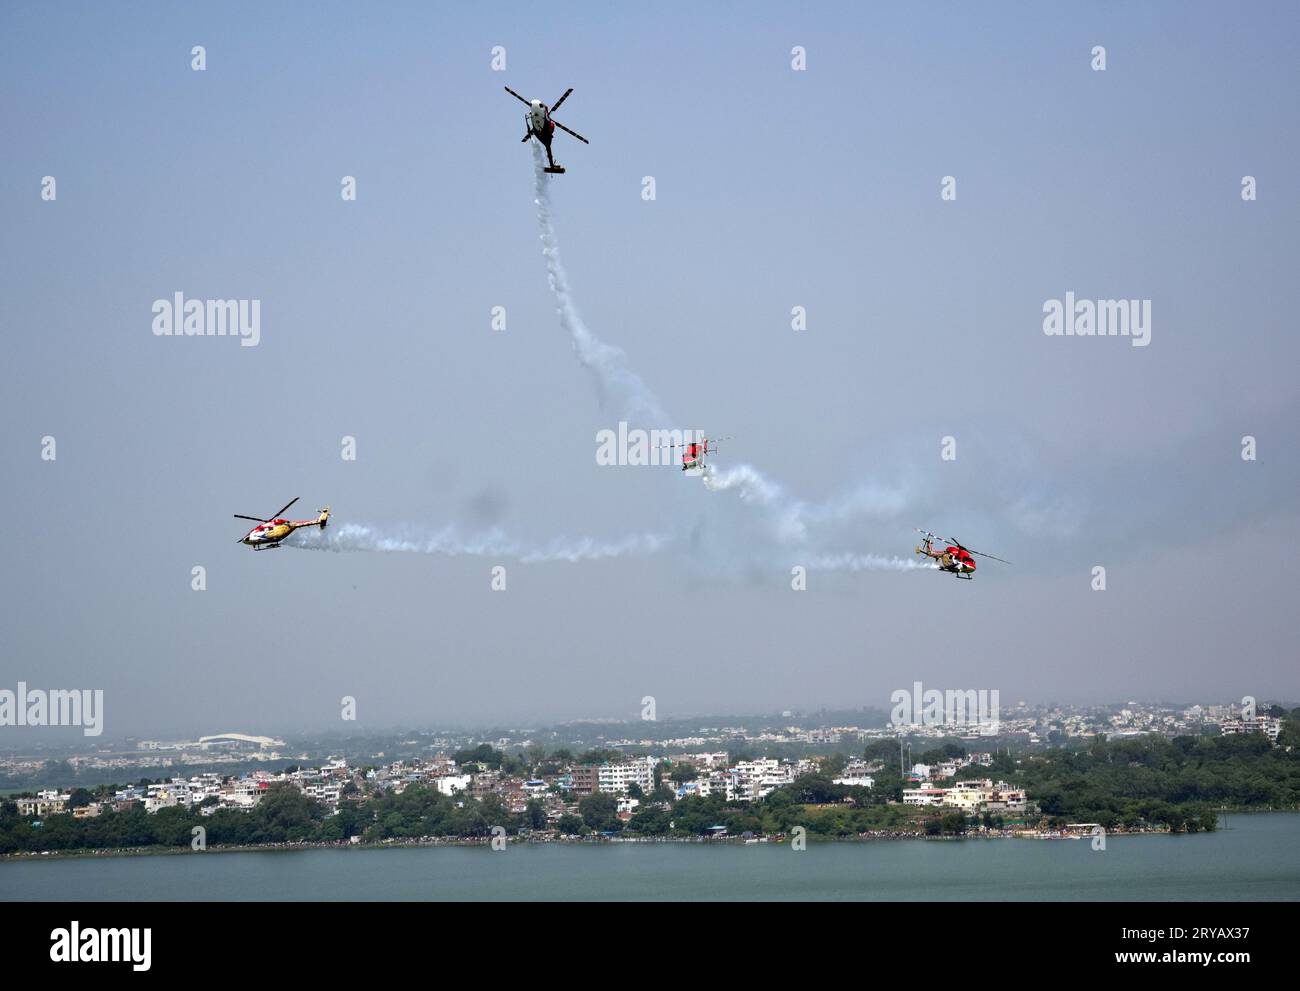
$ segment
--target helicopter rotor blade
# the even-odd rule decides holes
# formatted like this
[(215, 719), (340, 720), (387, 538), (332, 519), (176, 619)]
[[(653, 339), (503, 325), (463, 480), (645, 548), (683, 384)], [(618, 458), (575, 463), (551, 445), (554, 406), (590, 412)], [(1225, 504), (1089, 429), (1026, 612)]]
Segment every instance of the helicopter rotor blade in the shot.
[(672, 444), (660, 445), (649, 449), (660, 449), (683, 448), (689, 446), (693, 443), (702, 447), (707, 443), (712, 451), (712, 446), (722, 441), (728, 441), (735, 438), (732, 436), (726, 436), (718, 438), (703, 438), (698, 441), (690, 441), (679, 444)]
[(274, 519), (278, 517), (290, 508), (293, 504), (297, 502), (300, 497), (296, 497), (288, 503), (276, 513), (272, 515), (269, 519)]
[(234, 518), (237, 518), (255, 521), (258, 522), (266, 522), (268, 521), (261, 518), (254, 517), (238, 514), (232, 514)]
[(531, 107), (531, 102), (507, 86), (503, 88), (513, 96), (522, 102)]
[(987, 553), (978, 551), (964, 546), (955, 537), (949, 537), (948, 540), (959, 549), (968, 553), (984, 557), (1004, 563), (1010, 564), (1010, 562)]
[(970, 553), (1004, 563), (1011, 564), (1011, 562), (1004, 560), (993, 555), (982, 552), (972, 550), (967, 548), (962, 548)]
[(569, 87), (565, 92), (550, 108), (550, 111), (553, 112), (564, 102), (573, 91), (573, 87)]
[(590, 144), (590, 142), (583, 136), (561, 124), (552, 117), (551, 122), (557, 127), (573, 136), (584, 143)]

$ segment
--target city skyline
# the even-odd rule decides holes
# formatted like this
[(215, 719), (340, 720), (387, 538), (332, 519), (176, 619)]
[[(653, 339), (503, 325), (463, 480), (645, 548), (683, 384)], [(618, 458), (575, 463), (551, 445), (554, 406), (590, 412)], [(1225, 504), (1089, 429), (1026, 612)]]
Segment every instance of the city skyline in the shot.
[[(879, 717), (878, 721), (861, 724), (850, 721), (831, 728), (888, 735), (968, 738), (979, 726), (978, 722), (926, 725), (922, 720), (897, 722), (890, 706), (823, 706), (810, 708), (747, 712), (730, 711), (687, 713), (652, 719), (634, 716), (607, 716), (581, 717), (534, 725), (492, 721), (475, 724), (443, 722), (367, 725), (360, 722), (264, 733), (240, 723), (221, 731), (206, 725), (207, 732), (172, 736), (137, 733), (87, 738), (77, 727), (50, 727), (44, 740), (29, 736), (27, 745), (64, 751), (83, 745), (89, 751), (109, 752), (118, 744), (137, 743), (136, 752), (153, 749), (171, 750), (196, 748), (207, 742), (239, 737), (246, 741), (271, 741), (281, 748), (314, 739), (361, 741), (411, 734), (418, 736), (440, 734), (463, 741), (500, 742), (518, 735), (589, 729), (594, 739), (605, 740), (604, 731), (613, 728), (676, 728), (715, 722), (713, 733), (729, 728), (743, 729), (743, 723), (776, 723), (785, 719), (789, 727), (819, 726), (829, 719), (864, 716)], [(1199, 709), (1198, 718), (1210, 724), (1244, 710), (1249, 704), (1262, 713), (1273, 707), (1290, 710), (1296, 703), (1283, 698), (1244, 698), (1240, 700), (1207, 699), (1178, 701), (1129, 699), (1092, 703), (1064, 703), (1054, 700), (1008, 699), (1003, 710), (1007, 717), (999, 722), (1005, 734), (980, 730), (976, 735), (989, 739), (1020, 733), (1015, 723), (1050, 721), (1056, 713), (1062, 714), (1077, 727), (1084, 716), (1136, 708), (1139, 713), (1189, 713)], [(26, 748), (16, 738), (0, 745), (0, 753), (24, 753)], [(1130, 732), (1169, 732), (1160, 728), (1136, 730)], [(1076, 735), (1092, 735), (1093, 729)]]

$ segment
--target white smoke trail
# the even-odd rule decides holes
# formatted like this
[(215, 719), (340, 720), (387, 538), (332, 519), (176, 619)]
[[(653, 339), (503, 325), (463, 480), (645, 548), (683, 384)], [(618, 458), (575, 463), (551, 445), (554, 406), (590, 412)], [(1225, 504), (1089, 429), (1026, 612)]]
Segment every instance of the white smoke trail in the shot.
[[(545, 159), (539, 144), (532, 142), (535, 176), (535, 201), (543, 254), (561, 326), (568, 332), (579, 362), (592, 373), (602, 405), (612, 397), (621, 404), (624, 419), (634, 423), (667, 424), (671, 422), (659, 400), (627, 363), (626, 353), (593, 336), (578, 314), (561, 260), (553, 222), (550, 195), (550, 175), (544, 171)], [(900, 502), (901, 495), (880, 494), (882, 490), (865, 488), (826, 506), (811, 506), (788, 496), (780, 486), (751, 465), (739, 465), (720, 471), (709, 465), (703, 471), (703, 484), (712, 492), (735, 491), (742, 501), (761, 509), (777, 542), (786, 545), (807, 543), (809, 521), (815, 525), (843, 520), (867, 504)], [(879, 569), (904, 570), (925, 565), (873, 555), (840, 554), (825, 558), (834, 568), (856, 570)]]
[(743, 463), (724, 470), (719, 470), (710, 465), (703, 469), (703, 485), (711, 491), (720, 492), (736, 489), (741, 500), (763, 506), (770, 506), (780, 502), (783, 495), (780, 486), (766, 478), (761, 472), (749, 465)]
[(909, 505), (903, 490), (867, 485), (819, 504), (811, 504), (790, 496), (782, 487), (751, 465), (742, 464), (720, 470), (713, 466), (704, 466), (703, 479), (704, 486), (712, 492), (736, 491), (742, 501), (762, 508), (768, 514), (777, 535), (788, 544), (809, 539), (811, 533), (831, 530), (839, 524), (867, 517), (891, 519)]
[[(393, 552), (514, 559), (524, 563), (593, 561), (635, 554), (654, 554), (670, 541), (660, 534), (633, 534), (620, 539), (603, 541), (592, 537), (558, 538), (537, 545), (511, 539), (498, 529), (467, 535), (451, 525), (431, 533), (386, 533), (374, 527), (356, 523), (343, 523), (327, 529), (294, 534), (284, 545), (304, 549), (344, 552)], [(561, 324), (569, 334), (580, 363), (592, 373), (602, 402), (610, 398), (619, 401), (621, 418), (630, 422), (665, 423), (669, 421), (656, 397), (627, 365), (624, 353), (594, 337), (578, 315), (559, 256), (558, 246), (551, 220), (549, 185), (550, 177), (543, 171), (544, 161), (540, 147), (533, 143), (537, 213), (550, 284)]]
[[(703, 484), (712, 491), (737, 490), (741, 500), (769, 509), (775, 534), (783, 544), (803, 544), (808, 538), (806, 519), (831, 520), (842, 517), (848, 506), (866, 502), (874, 504), (875, 498), (865, 493), (849, 497), (821, 507), (810, 507), (805, 503), (788, 498), (780, 487), (750, 465), (738, 465), (722, 471), (706, 465), (703, 474)], [(813, 569), (829, 571), (905, 571), (934, 569), (936, 565), (911, 559), (845, 552), (814, 554), (807, 562)], [(886, 504), (892, 499), (885, 497)]]
[(722, 470), (710, 465), (704, 466), (702, 480), (705, 487), (713, 492), (736, 491), (741, 501), (761, 508), (765, 514), (772, 533), (781, 544), (798, 544), (806, 541), (808, 534), (802, 519), (803, 504), (786, 496), (784, 490), (751, 465), (741, 464)]
[(591, 561), (636, 554), (653, 554), (669, 542), (667, 537), (654, 534), (634, 534), (614, 541), (600, 541), (589, 537), (559, 538), (540, 544), (530, 544), (511, 539), (497, 529), (467, 536), (460, 534), (456, 527), (446, 527), (434, 533), (403, 535), (386, 534), (374, 527), (355, 523), (344, 523), (326, 529), (295, 533), (283, 546), (339, 552), (399, 552), (453, 556), (468, 556), (518, 560), (522, 563), (570, 562)]
[(934, 563), (896, 557), (888, 557), (872, 554), (845, 554), (819, 555), (810, 560), (809, 567), (819, 570), (845, 570), (853, 572), (886, 570), (901, 571), (924, 570), (936, 570), (938, 566)]
[(602, 405), (611, 400), (618, 402), (620, 418), (636, 425), (661, 425), (671, 422), (659, 401), (636, 373), (629, 369), (624, 351), (598, 340), (586, 327), (577, 311), (559, 255), (558, 244), (551, 217), (550, 176), (544, 172), (545, 160), (538, 142), (532, 142), (535, 173), (535, 198), (543, 255), (547, 264), (548, 277), (561, 325), (569, 334), (579, 362), (590, 371), (597, 385), (598, 397)]

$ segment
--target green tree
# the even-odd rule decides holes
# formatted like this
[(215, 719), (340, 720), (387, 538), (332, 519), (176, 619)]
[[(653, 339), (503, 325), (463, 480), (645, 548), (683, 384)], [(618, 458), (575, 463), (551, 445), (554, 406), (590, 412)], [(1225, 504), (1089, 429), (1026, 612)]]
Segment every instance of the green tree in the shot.
[(643, 835), (662, 835), (668, 832), (673, 815), (667, 809), (659, 808), (643, 808), (636, 811), (628, 823), (628, 830)]
[(622, 827), (617, 815), (617, 798), (610, 793), (596, 792), (581, 799), (578, 806), (583, 822), (592, 829), (601, 832), (614, 831)]
[(557, 827), (561, 833), (568, 835), (578, 835), (585, 827), (582, 818), (572, 814), (566, 813), (560, 817)]
[(547, 822), (545, 810), (541, 802), (536, 799), (531, 799), (527, 802), (524, 814), (524, 818), (528, 827), (533, 830), (542, 830), (546, 828)]
[(679, 761), (673, 764), (668, 777), (679, 787), (690, 781), (696, 780), (699, 775), (695, 767), (691, 764)]

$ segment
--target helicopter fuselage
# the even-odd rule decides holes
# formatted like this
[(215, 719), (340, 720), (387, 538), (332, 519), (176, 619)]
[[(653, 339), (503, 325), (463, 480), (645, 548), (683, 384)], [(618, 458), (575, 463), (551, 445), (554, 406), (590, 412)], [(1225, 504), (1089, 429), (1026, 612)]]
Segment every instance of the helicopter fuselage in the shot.
[(252, 547), (256, 550), (267, 549), (277, 546), (296, 529), (311, 526), (317, 526), (323, 530), (326, 526), (330, 515), (327, 507), (316, 519), (293, 521), (281, 518), (266, 521), (251, 529), (244, 537), (241, 542)]
[(966, 551), (958, 547), (948, 546), (941, 551), (937, 550), (928, 541), (921, 547), (914, 548), (917, 554), (928, 557), (936, 561), (937, 566), (940, 570), (948, 572), (964, 578), (973, 578), (973, 573), (976, 569), (976, 563), (971, 555)]
[(525, 139), (529, 137), (536, 138), (542, 145), (546, 153), (549, 167), (548, 171), (563, 172), (554, 159), (551, 146), (555, 131), (555, 123), (550, 119), (548, 107), (539, 101), (533, 100), (525, 117), (528, 128), (528, 134)]
[(541, 138), (545, 135), (545, 140), (548, 144), (555, 128), (549, 117), (548, 107), (539, 101), (533, 100), (530, 105), (528, 115), (530, 129), (534, 136)]

